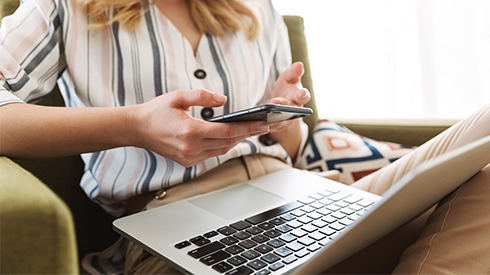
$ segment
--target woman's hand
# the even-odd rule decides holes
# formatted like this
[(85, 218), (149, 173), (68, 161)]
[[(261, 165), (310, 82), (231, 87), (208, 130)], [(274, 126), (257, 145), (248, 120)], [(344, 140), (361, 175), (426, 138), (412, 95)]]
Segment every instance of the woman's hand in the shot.
[(224, 154), (243, 140), (251, 136), (267, 134), (269, 130), (268, 125), (264, 122), (219, 123), (202, 121), (191, 116), (189, 110), (191, 106), (216, 107), (222, 106), (226, 101), (227, 97), (204, 90), (177, 90), (154, 99), (144, 104), (135, 106), (138, 134), (134, 137), (134, 142), (137, 146), (149, 149), (184, 166), (189, 167), (212, 157)]
[[(301, 77), (304, 72), (304, 68), (302, 62), (296, 62), (289, 68), (282, 73), (276, 81), (273, 93), (273, 97), (269, 103), (296, 106), (301, 107), (310, 100), (310, 94), (307, 89), (303, 88), (301, 81)], [(272, 124), (270, 130), (269, 138), (280, 143), (292, 159), (296, 158), (301, 140), (300, 120), (298, 119), (286, 121)]]

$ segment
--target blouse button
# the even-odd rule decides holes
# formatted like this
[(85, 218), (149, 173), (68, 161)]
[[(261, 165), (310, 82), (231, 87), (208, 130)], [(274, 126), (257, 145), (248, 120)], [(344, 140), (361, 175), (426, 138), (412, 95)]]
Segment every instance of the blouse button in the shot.
[(206, 76), (207, 75), (205, 71), (201, 69), (199, 69), (194, 72), (194, 76), (199, 79), (204, 79)]
[(201, 112), (201, 117), (204, 119), (208, 119), (212, 118), (214, 114), (214, 110), (211, 108), (205, 107), (207, 108), (203, 108)]

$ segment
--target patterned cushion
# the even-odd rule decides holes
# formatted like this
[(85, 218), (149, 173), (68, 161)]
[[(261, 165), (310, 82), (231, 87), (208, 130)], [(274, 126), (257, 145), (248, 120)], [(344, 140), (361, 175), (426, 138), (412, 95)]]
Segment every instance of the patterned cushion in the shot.
[(393, 162), (414, 149), (413, 147), (387, 142), (376, 141), (359, 135), (339, 124), (332, 121), (324, 120), (320, 120), (315, 127), (312, 137), (306, 145), (305, 149), (299, 161), (299, 168), (318, 172), (337, 169), (340, 173), (340, 182), (347, 184), (351, 184), (361, 178)]

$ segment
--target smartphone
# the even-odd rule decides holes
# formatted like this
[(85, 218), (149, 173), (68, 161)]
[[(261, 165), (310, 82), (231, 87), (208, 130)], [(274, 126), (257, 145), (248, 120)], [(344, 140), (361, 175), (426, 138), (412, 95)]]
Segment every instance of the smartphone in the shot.
[(282, 121), (294, 119), (304, 117), (312, 114), (313, 113), (312, 109), (304, 107), (288, 106), (284, 105), (270, 104), (266, 104), (242, 110), (228, 114), (210, 118), (205, 120), (211, 122), (233, 122), (256, 121), (265, 121), (270, 124)]

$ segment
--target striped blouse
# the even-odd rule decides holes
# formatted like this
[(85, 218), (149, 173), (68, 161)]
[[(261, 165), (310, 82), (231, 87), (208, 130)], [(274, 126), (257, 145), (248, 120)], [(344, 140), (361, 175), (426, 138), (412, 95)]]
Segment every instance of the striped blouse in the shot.
[[(257, 40), (249, 41), (244, 32), (237, 32), (218, 37), (204, 34), (200, 40), (196, 55), (190, 44), (171, 22), (153, 5), (143, 12), (141, 24), (137, 30), (129, 32), (122, 29), (117, 23), (99, 32), (86, 30), (87, 18), (79, 9), (76, 0), (26, 0), (14, 15), (4, 18), (0, 32), (0, 105), (16, 102), (35, 103), (45, 96), (58, 84), (67, 107), (117, 107), (143, 103), (157, 96), (179, 89), (205, 89), (228, 96), (228, 101), (224, 106), (214, 109), (214, 115), (225, 114), (248, 107), (268, 102), (271, 98), (275, 80), (291, 63), (287, 31), (281, 16), (275, 11), (269, 0), (257, 0), (255, 4), (263, 25), (263, 31)], [(125, 200), (132, 196), (169, 187), (199, 176), (230, 159), (243, 155), (261, 153), (276, 157), (290, 163), (287, 153), (280, 145), (265, 146), (255, 137), (245, 140), (224, 155), (211, 158), (194, 166), (187, 168), (146, 149), (125, 147), (81, 155), (86, 168), (80, 185), (89, 197), (100, 204), (110, 213), (118, 217), (125, 212)], [(190, 110), (194, 117), (201, 118), (201, 107), (195, 106)]]

